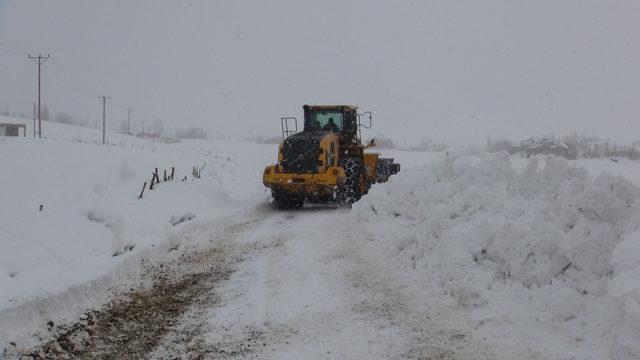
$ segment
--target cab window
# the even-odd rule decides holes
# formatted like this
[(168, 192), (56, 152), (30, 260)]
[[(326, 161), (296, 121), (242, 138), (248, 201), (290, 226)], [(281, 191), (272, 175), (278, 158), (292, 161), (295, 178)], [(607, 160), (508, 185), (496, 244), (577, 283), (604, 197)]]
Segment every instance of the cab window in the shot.
[(312, 121), (316, 120), (315, 121), (315, 125), (320, 129), (330, 130), (328, 129), (333, 126), (329, 123), (334, 122), (337, 131), (342, 131), (343, 127), (343, 115), (341, 112), (319, 111), (314, 114), (315, 115)]

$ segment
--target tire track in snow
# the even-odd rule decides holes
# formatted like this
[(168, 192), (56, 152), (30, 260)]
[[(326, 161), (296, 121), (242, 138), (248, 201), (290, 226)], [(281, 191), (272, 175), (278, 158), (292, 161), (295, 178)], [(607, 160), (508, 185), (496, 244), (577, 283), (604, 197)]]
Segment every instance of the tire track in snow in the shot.
[[(211, 329), (209, 317), (212, 309), (220, 308), (228, 305), (235, 300), (229, 293), (224, 284), (217, 284), (222, 286), (217, 287), (213, 293), (209, 293), (194, 301), (189, 310), (184, 313), (173, 328), (165, 334), (156, 348), (147, 355), (149, 359), (212, 359), (225, 359), (253, 353), (255, 349), (263, 345), (265, 340), (263, 332), (255, 328), (249, 329), (243, 336), (226, 341), (212, 342), (207, 338), (207, 334), (212, 331), (223, 333), (228, 329), (222, 328)], [(236, 232), (233, 237), (236, 259), (232, 265), (234, 273), (245, 266), (247, 259), (253, 257), (269, 248), (281, 246), (280, 238), (274, 238), (272, 243), (268, 244), (256, 242), (250, 239), (260, 233), (271, 234), (264, 229), (265, 222), (273, 218), (280, 218), (281, 213), (263, 209), (258, 220), (254, 221), (251, 225)], [(225, 279), (226, 283), (230, 279)]]
[[(256, 228), (255, 251), (243, 265), (243, 270), (233, 274), (229, 282), (237, 285), (225, 290), (220, 307), (208, 313), (207, 334), (199, 335), (198, 343), (216, 350), (216, 358), (232, 359), (261, 358), (323, 359), (338, 358), (366, 359), (373, 358), (396, 359), (494, 359), (493, 353), (482, 344), (476, 344), (463, 332), (439, 327), (440, 323), (429, 318), (434, 314), (424, 314), (412, 307), (413, 294), (408, 294), (393, 283), (393, 277), (387, 274), (357, 246), (363, 246), (361, 241), (350, 241), (348, 229), (352, 226), (342, 210), (311, 208), (272, 217)], [(197, 357), (196, 353), (190, 352), (184, 358)]]
[(439, 360), (498, 359), (488, 345), (473, 340), (471, 335), (466, 332), (464, 328), (457, 328), (448, 323), (447, 318), (463, 318), (466, 314), (456, 313), (445, 307), (440, 308), (437, 301), (431, 302), (429, 298), (423, 299), (421, 307), (417, 305), (416, 301), (420, 296), (399, 285), (393, 271), (388, 271), (382, 263), (383, 259), (369, 258), (353, 247), (348, 250), (352, 260), (357, 264), (351, 272), (347, 274), (354, 288), (362, 289), (357, 301), (352, 308), (353, 311), (366, 317), (371, 317), (388, 320), (388, 326), (398, 328), (404, 338), (408, 340), (404, 350), (393, 358), (406, 359)]
[(153, 279), (153, 283), (149, 288), (139, 291), (133, 291), (126, 296), (115, 300), (98, 310), (89, 311), (76, 323), (57, 326), (57, 336), (35, 349), (5, 354), (8, 358), (41, 359), (69, 359), (73, 358), (98, 359), (144, 358), (157, 347), (165, 335), (179, 323), (181, 317), (194, 305), (206, 303), (208, 307), (215, 304), (216, 288), (220, 282), (227, 280), (234, 269), (234, 265), (238, 258), (238, 248), (233, 245), (233, 239), (253, 226), (267, 216), (267, 212), (259, 211), (254, 219), (229, 225), (220, 233), (212, 235), (212, 243), (210, 247), (183, 254), (176, 261), (164, 262), (148, 266), (146, 270)]

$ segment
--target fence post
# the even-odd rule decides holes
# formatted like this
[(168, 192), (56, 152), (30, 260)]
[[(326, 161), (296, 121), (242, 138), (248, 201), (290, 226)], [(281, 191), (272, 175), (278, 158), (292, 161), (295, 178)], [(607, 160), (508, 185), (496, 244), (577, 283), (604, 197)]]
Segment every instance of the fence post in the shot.
[(147, 182), (144, 182), (144, 184), (141, 192), (138, 198), (139, 199), (143, 198), (142, 197), (147, 184)]

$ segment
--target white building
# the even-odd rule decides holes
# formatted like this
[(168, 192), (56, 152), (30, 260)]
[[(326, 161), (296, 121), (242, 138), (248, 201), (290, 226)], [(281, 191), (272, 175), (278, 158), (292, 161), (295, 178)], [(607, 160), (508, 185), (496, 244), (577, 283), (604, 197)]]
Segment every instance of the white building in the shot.
[(23, 136), (26, 137), (26, 125), (22, 124), (0, 123), (0, 136), (15, 136), (15, 137), (19, 136), (19, 129), (22, 128), (23, 130)]

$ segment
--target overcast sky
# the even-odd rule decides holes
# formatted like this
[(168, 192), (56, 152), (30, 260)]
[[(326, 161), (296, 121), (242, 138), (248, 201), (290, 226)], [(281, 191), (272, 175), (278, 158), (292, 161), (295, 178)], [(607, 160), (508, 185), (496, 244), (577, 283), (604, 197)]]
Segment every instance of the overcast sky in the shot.
[(423, 136), (458, 144), (483, 142), (487, 135), (520, 138), (554, 132), (558, 136), (575, 130), (628, 142), (640, 139), (640, 1), (343, 1), (296, 1), (36, 0), (0, 0), (0, 109), (9, 106), (12, 111), (30, 112), (35, 92), (35, 65), (26, 58), (26, 52), (52, 54), (44, 69), (44, 100), (53, 111), (64, 110), (95, 122), (102, 116), (98, 95), (111, 95), (108, 118), (115, 127), (125, 115), (124, 106), (134, 106), (134, 120), (164, 119), (167, 128), (190, 124), (203, 127), (212, 136), (217, 130), (235, 136), (249, 134), (279, 135), (279, 116), (300, 116), (303, 103), (352, 103), (374, 112), (374, 133), (381, 132), (399, 141), (415, 142)]

